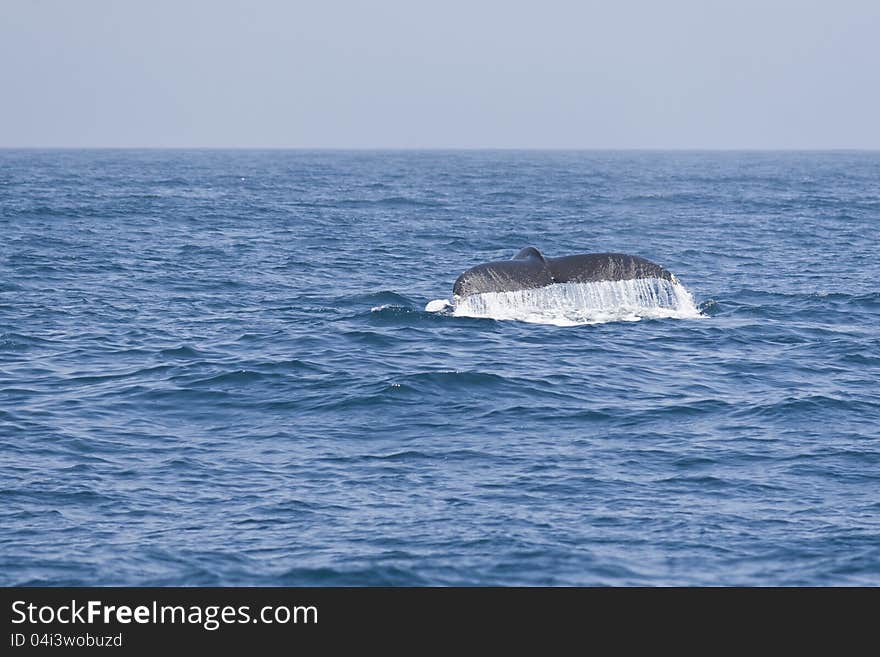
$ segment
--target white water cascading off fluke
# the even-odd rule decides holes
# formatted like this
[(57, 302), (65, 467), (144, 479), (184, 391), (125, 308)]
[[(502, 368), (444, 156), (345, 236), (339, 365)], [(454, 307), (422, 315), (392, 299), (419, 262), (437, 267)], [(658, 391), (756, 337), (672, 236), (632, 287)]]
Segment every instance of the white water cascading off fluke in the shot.
[(463, 273), (455, 283), (453, 301), (435, 300), (426, 305), (426, 310), (448, 312), (456, 316), (493, 318), (562, 325), (572, 325), (613, 321), (633, 321), (644, 318), (698, 318), (702, 316), (691, 295), (672, 273), (656, 264), (636, 256), (608, 253), (546, 258), (536, 249), (530, 247), (521, 251), (513, 260), (486, 263), (472, 268)]

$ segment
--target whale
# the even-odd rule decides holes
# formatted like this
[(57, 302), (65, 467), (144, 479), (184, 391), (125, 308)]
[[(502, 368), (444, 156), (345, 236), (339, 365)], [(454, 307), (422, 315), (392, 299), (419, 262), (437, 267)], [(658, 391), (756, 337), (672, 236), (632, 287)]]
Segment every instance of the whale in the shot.
[(535, 247), (529, 246), (519, 251), (512, 259), (482, 263), (464, 271), (456, 280), (453, 287), (453, 295), (459, 300), (477, 294), (497, 292), (512, 292), (546, 287), (561, 283), (588, 283), (655, 278), (677, 283), (676, 276), (663, 267), (639, 256), (619, 253), (588, 253), (557, 257), (546, 257)]

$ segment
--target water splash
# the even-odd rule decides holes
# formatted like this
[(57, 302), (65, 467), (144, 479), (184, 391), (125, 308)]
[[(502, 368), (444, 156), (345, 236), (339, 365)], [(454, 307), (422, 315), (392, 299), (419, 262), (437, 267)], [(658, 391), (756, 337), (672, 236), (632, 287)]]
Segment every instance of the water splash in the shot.
[(436, 300), (429, 301), (425, 308), (425, 311), (430, 312), (447, 312), (452, 310), (453, 306), (448, 299), (438, 299)]
[(607, 281), (587, 283), (561, 283), (541, 288), (516, 291), (483, 293), (455, 299), (452, 304), (445, 300), (435, 300), (428, 303), (426, 310), (436, 312), (451, 312), (454, 316), (487, 318), (569, 326), (617, 321), (637, 321), (644, 318), (662, 318), (693, 319), (705, 317), (698, 308), (692, 295), (678, 282), (654, 278), (617, 281)]

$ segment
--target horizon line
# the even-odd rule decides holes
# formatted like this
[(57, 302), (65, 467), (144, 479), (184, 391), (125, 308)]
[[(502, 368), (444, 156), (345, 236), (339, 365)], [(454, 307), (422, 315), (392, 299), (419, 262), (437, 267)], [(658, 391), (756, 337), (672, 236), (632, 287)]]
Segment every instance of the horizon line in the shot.
[(10, 146), (0, 145), (0, 151), (23, 150), (113, 150), (196, 151), (316, 151), (339, 152), (432, 152), (468, 151), (477, 152), (498, 151), (521, 152), (768, 152), (801, 152), (805, 153), (856, 152), (870, 153), (880, 151), (880, 147), (683, 147), (561, 147), (507, 146), (503, 147), (489, 146), (298, 146), (139, 146), (135, 145), (117, 146)]

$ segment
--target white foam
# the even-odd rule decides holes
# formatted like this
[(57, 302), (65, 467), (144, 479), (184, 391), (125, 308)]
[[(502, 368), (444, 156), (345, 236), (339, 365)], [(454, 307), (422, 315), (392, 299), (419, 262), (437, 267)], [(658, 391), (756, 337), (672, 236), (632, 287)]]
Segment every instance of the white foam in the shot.
[[(637, 321), (644, 318), (665, 318), (688, 319), (703, 318), (692, 296), (680, 283), (654, 278), (617, 281), (607, 281), (588, 283), (559, 283), (547, 287), (509, 292), (482, 293), (454, 299), (452, 314), (456, 316), (490, 318), (500, 320), (513, 320), (562, 326), (569, 326), (617, 321)], [(441, 311), (445, 306), (434, 305), (439, 299), (427, 304)]]
[(450, 310), (452, 306), (451, 302), (447, 299), (437, 299), (428, 302), (425, 307), (425, 312), (442, 312), (446, 310)]

